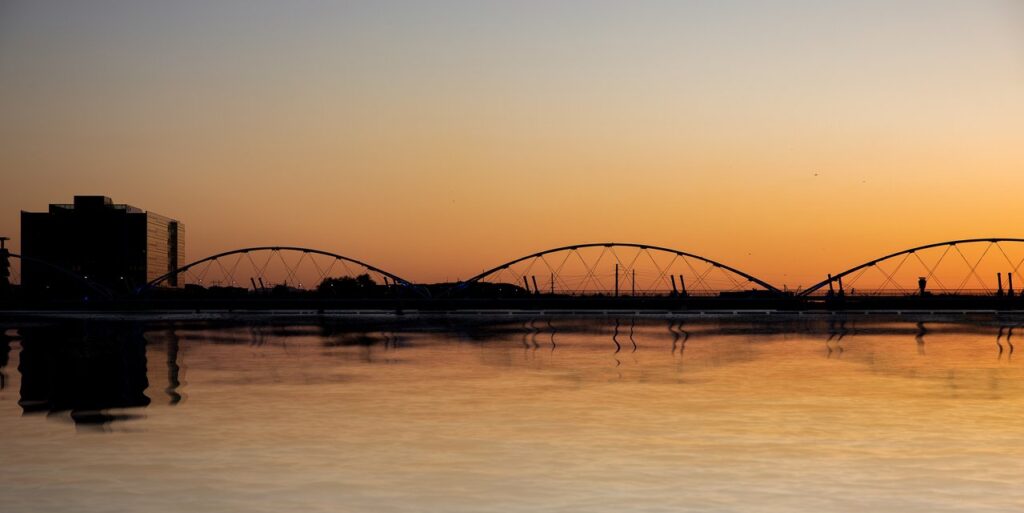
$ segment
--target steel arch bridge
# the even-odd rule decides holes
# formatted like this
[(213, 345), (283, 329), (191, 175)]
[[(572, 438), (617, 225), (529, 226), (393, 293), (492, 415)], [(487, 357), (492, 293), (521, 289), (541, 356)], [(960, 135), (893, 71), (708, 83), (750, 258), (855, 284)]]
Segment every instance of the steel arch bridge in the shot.
[(780, 293), (778, 289), (765, 281), (725, 264), (702, 256), (670, 248), (644, 244), (612, 242), (603, 242), (563, 246), (538, 252), (515, 259), (485, 271), (458, 284), (454, 290), (461, 291), (487, 284), (497, 294), (515, 294), (608, 295), (654, 296), (661, 295), (697, 295), (712, 296), (727, 292), (758, 290)]
[[(1013, 286), (1024, 285), (1024, 277), (1019, 277), (1018, 272), (1024, 263), (1024, 238), (976, 238), (954, 240), (923, 245), (895, 252), (869, 261), (832, 275), (797, 294), (804, 297), (818, 294), (873, 295), (906, 295), (921, 292), (921, 284), (930, 293), (966, 295), (1014, 294)], [(1017, 285), (1012, 283), (1013, 275), (1018, 275)]]
[[(151, 280), (140, 292), (150, 290), (163, 284), (171, 283), (175, 286), (195, 285), (207, 288), (214, 287), (247, 289), (257, 291), (278, 288), (309, 290), (325, 284), (332, 287), (330, 279), (353, 280), (336, 282), (337, 285), (398, 287), (409, 288), (421, 293), (420, 289), (405, 279), (359, 260), (332, 252), (311, 248), (288, 246), (256, 246), (236, 249), (219, 253), (197, 260)], [(372, 283), (356, 279), (365, 274)]]

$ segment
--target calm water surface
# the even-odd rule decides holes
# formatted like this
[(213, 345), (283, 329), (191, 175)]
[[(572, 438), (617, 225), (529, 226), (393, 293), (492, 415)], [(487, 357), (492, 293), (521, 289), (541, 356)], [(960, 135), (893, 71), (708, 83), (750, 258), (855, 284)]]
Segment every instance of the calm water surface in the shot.
[(997, 325), (885, 323), (805, 324), (698, 323), (627, 318), (613, 319), (553, 319), (363, 325), (340, 323), (310, 325), (141, 323), (18, 326), (0, 338), (3, 381), (0, 391), (0, 509), (6, 512), (65, 511), (246, 511), (382, 512), (635, 511), (881, 512), (1016, 511), (1024, 510), (1024, 364), (1011, 351), (1015, 336)]

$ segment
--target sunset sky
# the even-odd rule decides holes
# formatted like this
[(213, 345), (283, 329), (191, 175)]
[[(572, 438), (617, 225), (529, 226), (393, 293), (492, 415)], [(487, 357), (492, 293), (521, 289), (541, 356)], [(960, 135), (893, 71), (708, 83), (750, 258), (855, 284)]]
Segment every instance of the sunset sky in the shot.
[(1024, 2), (1012, 1), (523, 1), (310, 2), (306, 1), (5, 1), (0, 8), (0, 234), (19, 238), (19, 212), (71, 201), (74, 194), (98, 194), (180, 219), (187, 227), (187, 260), (242, 246), (274, 244), (315, 247), (358, 258), (413, 280), (462, 279), (506, 260), (552, 246), (608, 240), (657, 244), (714, 258), (782, 286), (806, 285), (872, 257), (919, 244), (966, 237), (1024, 236)]

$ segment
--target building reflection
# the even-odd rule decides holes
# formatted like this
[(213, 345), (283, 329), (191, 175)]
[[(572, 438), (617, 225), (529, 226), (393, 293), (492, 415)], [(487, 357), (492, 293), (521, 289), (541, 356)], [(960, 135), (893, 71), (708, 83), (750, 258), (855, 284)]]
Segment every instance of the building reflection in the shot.
[(108, 412), (112, 409), (139, 408), (151, 404), (144, 392), (148, 386), (146, 348), (146, 342), (139, 331), (131, 329), (115, 329), (110, 326), (81, 324), (26, 328), (22, 330), (19, 370), (21, 376), (20, 405), (24, 413), (44, 413), (51, 414), (67, 412), (76, 425), (101, 425), (114, 421), (134, 419), (139, 415)]
[(180, 348), (179, 339), (176, 330), (172, 329), (167, 332), (167, 356), (166, 360), (168, 375), (168, 385), (165, 389), (165, 392), (169, 398), (169, 405), (177, 405), (184, 399), (179, 390), (182, 384), (180, 379), (181, 367), (179, 363), (179, 352)]
[(8, 335), (6, 330), (0, 329), (0, 390), (4, 390), (7, 386), (7, 379), (6, 368), (9, 362), (9, 357), (11, 349), (11, 343), (14, 339)]

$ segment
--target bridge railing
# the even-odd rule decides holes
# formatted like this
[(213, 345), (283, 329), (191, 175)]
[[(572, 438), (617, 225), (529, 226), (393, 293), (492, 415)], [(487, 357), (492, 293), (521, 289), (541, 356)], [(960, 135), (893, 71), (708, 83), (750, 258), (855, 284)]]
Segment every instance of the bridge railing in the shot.
[[(921, 296), (920, 292), (915, 290), (897, 289), (868, 289), (857, 288), (853, 289), (845, 289), (843, 295), (846, 297), (898, 297)], [(970, 289), (948, 290), (926, 290), (927, 295), (935, 297), (948, 296), (969, 296), (976, 297), (993, 296), (998, 293), (997, 289), (991, 289), (974, 288)], [(803, 294), (803, 297), (815, 298), (830, 297), (828, 289), (822, 290), (819, 289), (809, 294)], [(1020, 296), (1021, 292), (1019, 289), (1013, 295)], [(837, 296), (839, 292), (834, 292), (831, 296)], [(798, 294), (802, 291), (794, 291)], [(1005, 296), (1007, 291), (1003, 291)]]

